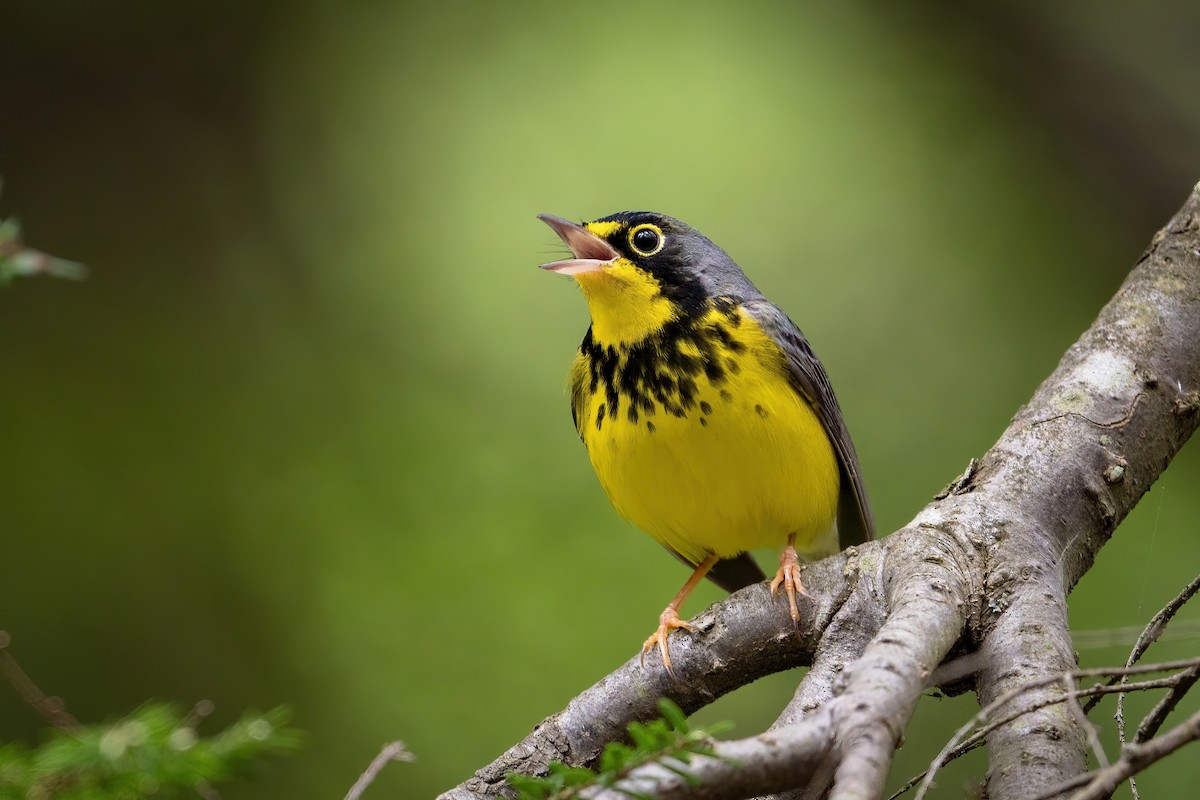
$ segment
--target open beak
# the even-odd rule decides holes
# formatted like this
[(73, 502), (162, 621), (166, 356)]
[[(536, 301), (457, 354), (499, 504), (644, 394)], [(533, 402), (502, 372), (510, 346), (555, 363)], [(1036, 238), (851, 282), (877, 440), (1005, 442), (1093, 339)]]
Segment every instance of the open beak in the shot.
[(537, 217), (551, 227), (571, 250), (576, 258), (548, 263), (539, 266), (543, 269), (571, 276), (598, 271), (610, 265), (620, 255), (613, 247), (581, 226), (559, 217), (542, 213)]

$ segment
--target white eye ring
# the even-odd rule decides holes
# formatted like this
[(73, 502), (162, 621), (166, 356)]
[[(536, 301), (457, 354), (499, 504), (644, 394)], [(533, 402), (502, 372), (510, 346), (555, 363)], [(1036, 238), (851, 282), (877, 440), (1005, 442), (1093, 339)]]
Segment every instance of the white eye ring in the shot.
[[(628, 241), (632, 250), (639, 255), (646, 257), (652, 256), (662, 250), (665, 245), (665, 236), (658, 226), (648, 223), (644, 223), (631, 229), (628, 236)], [(654, 245), (648, 249), (638, 246), (637, 240), (642, 232), (650, 232), (654, 237)], [(644, 244), (648, 243), (650, 237), (640, 236)]]

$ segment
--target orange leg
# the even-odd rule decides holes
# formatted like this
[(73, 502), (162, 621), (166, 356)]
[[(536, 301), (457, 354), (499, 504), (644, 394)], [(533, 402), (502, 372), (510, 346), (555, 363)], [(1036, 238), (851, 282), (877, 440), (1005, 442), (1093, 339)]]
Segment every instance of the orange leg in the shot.
[(797, 554), (794, 548), (795, 533), (788, 535), (787, 545), (779, 556), (780, 568), (771, 583), (771, 594), (775, 595), (780, 584), (784, 586), (789, 602), (791, 618), (796, 625), (799, 621), (799, 613), (796, 601), (797, 593), (808, 598), (809, 595), (802, 583), (800, 566)]
[(678, 611), (688, 596), (716, 563), (718, 559), (715, 555), (709, 555), (698, 566), (671, 602), (661, 614), (658, 628), (645, 642), (642, 649), (641, 662), (644, 666), (645, 655), (657, 644), (665, 667), (668, 673), (673, 675), (667, 642), (667, 635), (672, 629), (679, 628), (695, 630), (695, 626), (682, 620), (679, 616)]

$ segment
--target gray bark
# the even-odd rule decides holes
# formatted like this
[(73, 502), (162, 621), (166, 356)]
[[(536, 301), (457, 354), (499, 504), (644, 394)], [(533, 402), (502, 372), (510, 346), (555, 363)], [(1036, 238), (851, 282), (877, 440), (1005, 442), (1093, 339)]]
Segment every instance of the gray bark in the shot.
[[(544, 774), (548, 760), (591, 766), (607, 742), (621, 739), (628, 722), (653, 718), (658, 697), (670, 697), (688, 713), (765, 674), (802, 665), (813, 666), (775, 726), (764, 734), (717, 747), (741, 763), (700, 760), (694, 767), (704, 782), (694, 787), (654, 765), (634, 771), (629, 787), (661, 797), (745, 797), (777, 791), (780, 797), (812, 797), (827, 788), (832, 798), (877, 798), (916, 703), (956, 643), (974, 651), (968, 671), (983, 705), (1031, 680), (1071, 670), (1075, 662), (1066, 615), (1066, 597), (1121, 522), (1200, 423), (1200, 186), (1154, 240), (1120, 289), (1013, 420), (996, 445), (904, 528), (885, 538), (806, 567), (805, 581), (814, 599), (797, 632), (762, 584), (746, 588), (697, 616), (698, 634), (672, 636), (676, 677), (633, 659), (570, 702), (502, 756), (441, 798), (463, 800), (508, 795), (504, 773)], [(1086, 770), (1086, 737), (1078, 715), (1061, 703), (1040, 708), (996, 728), (988, 737), (987, 796), (993, 800), (1017, 800), (1074, 781)], [(1066, 690), (1060, 683), (1047, 682), (1026, 697), (1029, 706)], [(1105, 776), (1127, 773), (1130, 760)]]

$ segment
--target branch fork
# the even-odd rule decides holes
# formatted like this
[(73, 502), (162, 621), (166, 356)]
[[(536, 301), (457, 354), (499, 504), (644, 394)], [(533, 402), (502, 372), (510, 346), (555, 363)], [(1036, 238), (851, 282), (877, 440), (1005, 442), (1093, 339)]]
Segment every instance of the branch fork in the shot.
[[(921, 694), (933, 681), (969, 679), (984, 707), (1020, 690), (1029, 711), (999, 720), (986, 734), (990, 757), (986, 794), (994, 800), (1035, 797), (1049, 786), (1097, 798), (1166, 750), (1200, 736), (1200, 714), (1148, 742), (1128, 745), (1119, 758), (1093, 775), (1087, 772), (1086, 748), (1097, 744), (1078, 704), (1079, 690), (1062, 682), (1076, 668), (1066, 615), (1066, 598), (1116, 528), (1200, 423), (1200, 191), (1198, 186), (1170, 224), (1156, 236), (1119, 291), (1017, 414), (998, 442), (897, 533), (805, 567), (814, 606), (796, 628), (772, 601), (765, 584), (745, 588), (695, 617), (700, 635), (674, 638), (676, 678), (630, 660), (539, 725), (527, 738), (443, 796), (440, 800), (473, 800), (510, 795), (504, 773), (543, 774), (550, 759), (577, 765), (594, 765), (605, 743), (622, 738), (628, 722), (652, 718), (658, 698), (667, 696), (688, 713), (765, 674), (799, 666), (812, 666), (772, 729), (756, 736), (715, 745), (721, 759), (700, 759), (690, 766), (700, 783), (692, 784), (653, 764), (635, 771), (617, 788), (661, 798), (776, 797), (876, 798), (881, 795), (890, 763)], [(938, 669), (951, 653), (974, 648), (973, 654)]]

